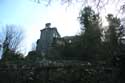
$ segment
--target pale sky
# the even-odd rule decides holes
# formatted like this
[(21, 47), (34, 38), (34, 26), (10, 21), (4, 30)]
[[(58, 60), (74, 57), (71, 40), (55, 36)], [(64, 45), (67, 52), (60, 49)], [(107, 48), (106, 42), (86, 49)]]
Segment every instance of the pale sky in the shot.
[[(25, 32), (25, 40), (23, 47), (24, 45), (24, 50), (27, 51), (31, 48), (33, 42), (37, 41), (38, 38), (39, 40), (40, 34), (40, 30), (44, 28), (45, 24), (46, 23), (50, 22), (52, 25), (52, 27), (57, 27), (58, 31), (59, 32), (61, 36), (69, 36), (79, 34), (80, 30), (80, 27), (79, 22), (77, 18), (79, 16), (79, 12), (81, 7), (81, 3), (73, 4), (69, 6), (65, 5), (62, 5), (58, 2), (52, 2), (47, 8), (46, 3), (36, 4), (38, 3), (33, 2), (33, 0), (1, 0), (0, 3), (0, 28), (3, 26), (11, 24), (22, 26)], [(110, 4), (111, 5), (106, 6), (106, 12), (104, 9), (102, 12), (102, 16), (106, 15), (107, 13), (111, 13), (115, 14), (116, 12), (117, 11), (117, 7)], [(115, 9), (116, 9), (116, 10), (112, 10)]]

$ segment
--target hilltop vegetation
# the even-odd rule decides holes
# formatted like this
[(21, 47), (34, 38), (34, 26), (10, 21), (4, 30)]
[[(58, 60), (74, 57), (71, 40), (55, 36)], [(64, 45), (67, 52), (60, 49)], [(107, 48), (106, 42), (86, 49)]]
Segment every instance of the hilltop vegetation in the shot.
[[(46, 55), (38, 55), (37, 51), (34, 50), (29, 52), (27, 56), (24, 58), (22, 54), (21, 54), (16, 51), (16, 46), (14, 50), (9, 46), (10, 44), (6, 36), (3, 46), (4, 52), (2, 56), (1, 62), (1, 66), (0, 77), (5, 73), (5, 77), (3, 77), (4, 80), (5, 81), (0, 83), (11, 83), (5, 80), (10, 79), (12, 83), (12, 79), (16, 79), (15, 83), (23, 83), (21, 82), (27, 83), (27, 81), (30, 83), (38, 83), (42, 82), (49, 83), (50, 80), (55, 83), (61, 82), (62, 83), (66, 82), (69, 83), (75, 82), (82, 83), (112, 83), (124, 83), (124, 58), (125, 52), (124, 37), (123, 39), (124, 33), (124, 27), (121, 23), (121, 21), (118, 17), (111, 15), (113, 14), (108, 14), (106, 17), (108, 24), (109, 25), (104, 28), (102, 25), (102, 23), (100, 15), (95, 13), (95, 11), (90, 7), (84, 7), (80, 12), (79, 21), (81, 25), (81, 31), (80, 35), (74, 36), (72, 40), (72, 42), (66, 42), (65, 40), (65, 45), (61, 45), (55, 44), (53, 45), (54, 47), (50, 49)], [(4, 67), (5, 65), (7, 70), (3, 73)], [(26, 77), (22, 79), (22, 73), (24, 75), (25, 73)], [(11, 69), (15, 69), (15, 72), (11, 73)], [(65, 61), (67, 61), (71, 62), (69, 66), (67, 66), (68, 62)], [(10, 68), (10, 64), (15, 64), (11, 67)], [(72, 63), (78, 63), (77, 66)], [(16, 78), (16, 75), (21, 78)], [(87, 66), (83, 66), (81, 65), (86, 65), (87, 62)], [(0, 78), (0, 81), (3, 81), (2, 79)], [(9, 78), (11, 77), (11, 74), (13, 78)], [(62, 62), (60, 61), (64, 61), (64, 63)], [(55, 66), (56, 64), (59, 66)], [(6, 77), (7, 75), (8, 77), (7, 79)], [(44, 70), (47, 69), (48, 71)], [(65, 66), (60, 66), (63, 65)], [(9, 73), (6, 72), (8, 71)]]

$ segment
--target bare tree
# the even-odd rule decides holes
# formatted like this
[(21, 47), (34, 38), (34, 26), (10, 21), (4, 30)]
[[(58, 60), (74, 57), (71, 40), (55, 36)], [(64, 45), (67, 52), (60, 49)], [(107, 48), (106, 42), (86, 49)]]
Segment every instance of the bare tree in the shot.
[[(123, 13), (125, 13), (125, 1), (123, 0), (56, 0), (62, 3), (63, 4), (68, 4), (69, 5), (73, 3), (73, 4), (76, 3), (81, 3), (85, 5), (86, 4), (95, 4), (92, 6), (94, 6), (98, 9), (96, 10), (101, 10), (102, 8), (106, 8), (104, 7), (109, 4), (111, 2), (112, 3), (116, 2), (118, 5), (120, 2), (121, 5), (119, 7), (119, 11)], [(52, 2), (53, 1), (55, 0), (33, 0), (38, 3), (45, 3), (45, 1), (47, 6), (51, 4)], [(112, 4), (111, 3), (111, 5), (112, 5)]]
[(15, 53), (18, 49), (23, 39), (23, 31), (18, 27), (14, 25), (7, 25), (6, 27), (2, 28), (1, 35), (0, 34), (1, 38), (2, 45), (3, 51), (3, 55), (9, 51), (11, 51)]
[(32, 43), (32, 46), (31, 51), (36, 51), (36, 43)]
[[(97, 7), (101, 7), (108, 3), (109, 1), (111, 1), (111, 0), (57, 0), (63, 4), (70, 4), (75, 2), (76, 3), (76, 2), (80, 2), (80, 3), (89, 3), (90, 2), (90, 3), (95, 3)], [(54, 1), (54, 0), (33, 0), (38, 3), (46, 2), (47, 4), (51, 4), (52, 1)], [(120, 0), (115, 0), (115, 1), (120, 1)], [(114, 1), (114, 0), (113, 0)]]

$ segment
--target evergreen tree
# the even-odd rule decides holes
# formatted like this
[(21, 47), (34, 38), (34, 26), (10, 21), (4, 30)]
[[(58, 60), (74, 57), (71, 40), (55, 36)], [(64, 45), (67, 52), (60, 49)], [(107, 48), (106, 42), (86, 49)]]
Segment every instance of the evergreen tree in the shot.
[[(90, 61), (95, 61), (92, 59), (96, 59), (99, 54), (99, 52), (101, 44), (101, 21), (98, 13), (97, 15), (91, 8), (92, 7), (85, 7), (80, 13), (80, 18), (79, 16), (80, 20), (80, 23), (82, 27), (81, 30), (82, 28), (82, 35), (81, 33), (82, 39), (82, 43), (81, 41), (82, 45), (81, 43), (84, 53), (83, 51), (83, 55), (87, 57)], [(85, 58), (84, 56), (83, 58)]]
[(108, 16), (106, 17), (109, 24), (108, 27), (108, 29), (106, 33), (106, 38), (105, 36), (106, 39), (105, 40), (107, 43), (107, 48), (105, 49), (108, 49), (106, 53), (108, 54), (106, 55), (110, 55), (108, 56), (112, 58), (111, 59), (116, 61), (115, 58), (116, 60), (118, 56), (120, 51), (118, 39), (119, 39), (119, 33), (120, 23), (120, 19), (116, 17), (115, 18), (112, 14), (108, 14)]

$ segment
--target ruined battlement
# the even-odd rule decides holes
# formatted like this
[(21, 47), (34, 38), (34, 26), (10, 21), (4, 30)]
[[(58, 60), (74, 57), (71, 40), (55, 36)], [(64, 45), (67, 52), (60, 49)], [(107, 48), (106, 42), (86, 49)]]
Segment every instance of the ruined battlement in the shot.
[(49, 46), (50, 48), (54, 40), (54, 38), (60, 38), (60, 34), (58, 32), (56, 27), (51, 27), (51, 23), (47, 23), (46, 25), (45, 23), (45, 28), (39, 31), (41, 31), (40, 39), (37, 40), (37, 45), (36, 50), (39, 54), (46, 53), (47, 53)]

